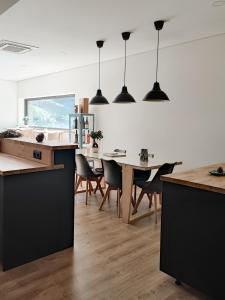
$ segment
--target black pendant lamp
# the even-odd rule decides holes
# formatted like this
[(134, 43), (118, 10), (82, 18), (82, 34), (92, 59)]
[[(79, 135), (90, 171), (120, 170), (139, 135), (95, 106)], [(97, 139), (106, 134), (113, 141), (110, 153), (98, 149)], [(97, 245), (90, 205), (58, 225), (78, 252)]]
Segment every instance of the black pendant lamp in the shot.
[(157, 54), (156, 73), (156, 80), (151, 91), (147, 93), (143, 100), (144, 101), (156, 102), (169, 101), (169, 99), (165, 92), (164, 92), (161, 90), (159, 82), (157, 81), (158, 77), (158, 63), (159, 45), (159, 31), (163, 28), (164, 22), (165, 21), (159, 20), (154, 22), (155, 28), (158, 32), (157, 50)]
[(125, 56), (124, 73), (124, 87), (123, 85), (121, 93), (117, 96), (113, 102), (114, 103), (122, 104), (127, 103), (135, 103), (135, 101), (133, 97), (129, 94), (126, 85), (126, 41), (129, 40), (130, 34), (130, 32), (123, 32), (122, 35), (122, 37), (125, 42)]
[(104, 41), (100, 40), (96, 42), (97, 46), (99, 49), (99, 87), (97, 91), (96, 96), (93, 97), (90, 102), (90, 105), (102, 105), (109, 104), (109, 103), (105, 97), (101, 95), (103, 94), (102, 93), (100, 87), (100, 49), (103, 47)]

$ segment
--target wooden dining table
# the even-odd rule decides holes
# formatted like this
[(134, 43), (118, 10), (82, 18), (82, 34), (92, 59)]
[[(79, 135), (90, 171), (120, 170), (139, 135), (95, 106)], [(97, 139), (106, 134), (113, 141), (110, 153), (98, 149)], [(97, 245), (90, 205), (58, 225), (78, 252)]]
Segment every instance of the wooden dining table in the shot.
[[(111, 157), (104, 155), (104, 152), (100, 152), (96, 153), (89, 149), (81, 149), (76, 151), (76, 153), (80, 153), (84, 155), (88, 159), (94, 160), (98, 160), (98, 161), (102, 159), (107, 160), (114, 160), (122, 166), (122, 188), (121, 205), (121, 209), (122, 221), (125, 223), (130, 224), (144, 217), (151, 215), (153, 212), (149, 209), (144, 210), (144, 213), (132, 215), (131, 212), (131, 202), (133, 190), (133, 178), (134, 170), (152, 170), (157, 169), (165, 163), (165, 162), (170, 163), (174, 163), (174, 160), (163, 160), (155, 156), (154, 157), (150, 157), (148, 161), (141, 161), (139, 156), (137, 155), (115, 156)], [(181, 165), (183, 161), (177, 161), (175, 165)]]

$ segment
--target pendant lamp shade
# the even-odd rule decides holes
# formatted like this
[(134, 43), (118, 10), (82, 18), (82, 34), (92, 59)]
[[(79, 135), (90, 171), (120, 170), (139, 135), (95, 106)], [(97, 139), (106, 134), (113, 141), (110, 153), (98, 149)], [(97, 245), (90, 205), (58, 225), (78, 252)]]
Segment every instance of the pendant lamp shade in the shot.
[(153, 86), (153, 88), (150, 92), (149, 91), (146, 95), (143, 100), (144, 101), (160, 102), (161, 101), (168, 101), (169, 99), (165, 92), (162, 91), (160, 87), (160, 84), (157, 82), (155, 82)]
[(91, 105), (100, 105), (109, 104), (109, 103), (105, 97), (103, 96), (102, 95), (101, 89), (98, 89), (96, 94), (97, 95), (93, 97), (90, 102)]
[(164, 22), (165, 21), (159, 20), (154, 22), (155, 28), (158, 32), (157, 50), (157, 54), (156, 71), (156, 80), (153, 86), (153, 89), (146, 94), (143, 100), (144, 101), (154, 102), (158, 102), (169, 101), (169, 99), (165, 92), (164, 92), (161, 90), (159, 82), (157, 81), (158, 77), (158, 70), (159, 44), (159, 31), (163, 28)]
[(114, 103), (118, 104), (122, 104), (135, 103), (136, 102), (133, 97), (133, 96), (129, 94), (127, 89), (126, 82), (126, 41), (129, 40), (130, 34), (130, 32), (123, 32), (122, 35), (122, 37), (125, 42), (125, 56), (124, 73), (124, 87), (123, 85), (121, 93), (117, 96), (113, 102)]
[(129, 94), (126, 86), (123, 86), (122, 89), (121, 93), (117, 96), (113, 102), (114, 103), (122, 104), (129, 103), (134, 103), (135, 101), (133, 97), (131, 97), (133, 96)]
[(99, 47), (99, 87), (97, 91), (96, 96), (93, 97), (90, 102), (90, 105), (102, 105), (109, 104), (109, 102), (107, 100), (102, 94), (100, 87), (100, 49), (103, 47), (104, 41), (98, 41), (96, 42), (98, 49)]

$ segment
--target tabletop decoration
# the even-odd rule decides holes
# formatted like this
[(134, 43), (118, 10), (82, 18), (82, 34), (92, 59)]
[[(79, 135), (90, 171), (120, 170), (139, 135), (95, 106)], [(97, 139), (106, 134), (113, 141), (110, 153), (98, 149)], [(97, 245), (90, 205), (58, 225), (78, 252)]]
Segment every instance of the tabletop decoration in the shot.
[(90, 133), (92, 139), (93, 139), (92, 150), (95, 154), (96, 152), (97, 154), (99, 147), (97, 143), (96, 140), (101, 140), (103, 137), (102, 131), (100, 130), (96, 131), (91, 131), (91, 135)]

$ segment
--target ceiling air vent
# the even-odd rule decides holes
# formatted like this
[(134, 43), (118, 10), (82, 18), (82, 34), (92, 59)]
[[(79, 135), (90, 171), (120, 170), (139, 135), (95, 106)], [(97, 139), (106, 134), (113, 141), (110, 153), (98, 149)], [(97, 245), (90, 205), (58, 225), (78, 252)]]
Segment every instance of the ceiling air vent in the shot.
[(12, 53), (21, 54), (25, 53), (34, 49), (37, 49), (38, 47), (15, 42), (5, 40), (1, 40), (0, 43), (0, 50), (3, 51)]

